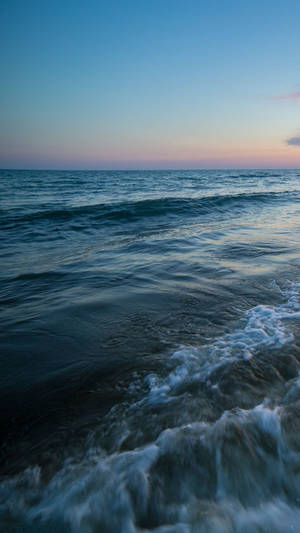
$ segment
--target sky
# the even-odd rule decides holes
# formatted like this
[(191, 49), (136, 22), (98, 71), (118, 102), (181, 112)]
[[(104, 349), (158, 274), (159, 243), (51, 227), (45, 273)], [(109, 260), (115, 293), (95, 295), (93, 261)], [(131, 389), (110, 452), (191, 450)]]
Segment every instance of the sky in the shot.
[(0, 168), (93, 169), (273, 168), (300, 168), (300, 0), (294, 0), (66, 0), (0, 0), (0, 58), (1, 72), (0, 95)]

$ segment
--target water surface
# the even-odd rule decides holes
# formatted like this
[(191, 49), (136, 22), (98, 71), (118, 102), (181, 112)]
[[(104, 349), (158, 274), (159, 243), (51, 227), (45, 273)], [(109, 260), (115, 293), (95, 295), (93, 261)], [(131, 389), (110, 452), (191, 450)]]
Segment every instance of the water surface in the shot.
[(8, 171), (0, 171), (0, 211), (1, 233), (0, 266), (1, 359), (0, 392), (2, 443), (1, 451), (0, 522), (3, 531), (46, 532), (55, 531), (116, 533), (155, 532), (274, 532), (297, 531), (300, 527), (299, 329), (300, 309), (299, 235), (300, 217), (300, 171), (87, 171)]

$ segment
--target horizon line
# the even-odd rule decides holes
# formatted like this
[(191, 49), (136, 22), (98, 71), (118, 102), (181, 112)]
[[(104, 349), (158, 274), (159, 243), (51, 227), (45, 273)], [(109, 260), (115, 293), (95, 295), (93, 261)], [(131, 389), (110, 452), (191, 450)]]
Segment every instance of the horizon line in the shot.
[(153, 171), (161, 172), (164, 171), (209, 171), (226, 170), (230, 171), (248, 170), (252, 171), (257, 170), (299, 170), (300, 172), (300, 167), (230, 167), (200, 168), (131, 168), (81, 168), (83, 169), (77, 168), (25, 168), (3, 167), (0, 171), (28, 171), (69, 172), (130, 172)]

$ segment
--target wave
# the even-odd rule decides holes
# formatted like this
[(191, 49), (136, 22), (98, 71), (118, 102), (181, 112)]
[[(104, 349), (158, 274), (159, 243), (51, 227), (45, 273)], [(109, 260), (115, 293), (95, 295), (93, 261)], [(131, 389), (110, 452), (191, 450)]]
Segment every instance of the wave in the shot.
[(219, 369), (223, 370), (225, 366), (239, 360), (250, 361), (259, 351), (279, 349), (294, 342), (294, 336), (287, 324), (290, 320), (300, 319), (300, 283), (291, 283), (289, 288), (281, 292), (287, 298), (286, 302), (278, 306), (259, 305), (248, 310), (243, 317), (244, 324), (231, 332), (227, 333), (211, 342), (198, 348), (194, 348), (190, 346), (182, 346), (171, 356), (175, 363), (175, 369), (163, 380), (154, 375), (148, 378), (150, 390), (148, 401), (156, 404), (165, 402), (169, 397), (185, 392), (192, 384), (201, 383), (214, 387), (218, 387), (217, 381), (220, 376)]
[(96, 204), (71, 207), (65, 207), (61, 209), (55, 209), (16, 214), (12, 212), (5, 216), (6, 224), (11, 227), (12, 224), (44, 221), (63, 222), (88, 217), (101, 221), (106, 221), (133, 220), (146, 217), (157, 217), (166, 215), (175, 216), (192, 216), (212, 214), (219, 211), (225, 212), (234, 209), (244, 209), (250, 206), (287, 201), (292, 198), (294, 202), (297, 198), (296, 195), (300, 191), (285, 191), (281, 192), (269, 191), (267, 192), (245, 193), (230, 195), (221, 195), (207, 196), (198, 198), (170, 197), (109, 204), (102, 203)]
[(153, 443), (137, 449), (108, 455), (101, 448), (90, 450), (80, 461), (69, 460), (47, 485), (44, 481), (42, 470), (37, 466), (1, 483), (0, 492), (2, 503), (0, 510), (0, 520), (6, 531), (17, 531), (45, 533), (52, 530), (73, 532), (134, 533), (146, 532), (159, 533), (191, 533), (195, 531), (217, 533), (269, 532), (282, 533), (299, 530), (300, 518), (299, 499), (300, 493), (299, 472), (299, 449), (293, 440), (293, 429), (289, 427), (289, 420), (293, 415), (293, 410), (288, 406), (272, 409), (262, 404), (248, 410), (238, 409), (234, 412), (226, 413), (215, 422), (206, 424), (198, 422), (164, 430)]
[[(299, 404), (300, 392), (299, 361), (291, 355), (286, 354), (284, 371), (278, 372), (278, 361), (283, 362), (282, 348), (295, 340), (285, 321), (300, 319), (300, 283), (292, 283), (282, 292), (285, 302), (277, 306), (257, 306), (247, 311), (245, 325), (211, 343), (208, 357), (201, 361), (201, 350), (196, 350), (188, 357), (187, 350), (174, 354), (179, 363), (179, 373), (172, 372), (166, 380), (159, 383), (159, 391), (152, 389), (147, 400), (114, 408), (109, 412), (107, 422), (118, 430), (113, 434), (119, 445), (112, 451), (103, 446), (103, 426), (88, 443), (86, 453), (70, 459), (47, 481), (40, 466), (31, 467), (14, 477), (3, 479), (0, 484), (0, 522), (4, 530), (45, 533), (52, 530), (73, 532), (134, 533), (192, 533), (196, 531), (216, 533), (268, 532), (281, 533), (300, 530), (300, 485)], [(281, 399), (275, 403), (267, 396), (248, 407), (241, 407), (236, 397), (231, 409), (226, 410), (224, 384), (220, 378), (213, 384), (211, 372), (216, 370), (215, 354), (222, 364), (230, 365), (231, 388), (226, 392), (231, 399), (239, 387), (245, 396), (249, 384), (237, 373), (232, 373), (232, 364), (239, 362), (245, 366), (251, 364), (254, 372), (253, 387), (271, 383), (270, 373), (273, 367), (273, 377), (281, 386)], [(204, 419), (200, 410), (201, 388), (195, 391), (179, 388), (187, 379), (198, 380), (202, 387), (210, 388), (209, 404), (216, 404), (213, 393), (222, 395), (222, 411), (212, 420)], [(262, 348), (280, 349), (267, 365), (260, 363)], [(176, 413), (177, 424), (167, 426), (164, 422), (170, 404)], [(179, 404), (171, 404), (171, 397), (180, 394)], [(128, 447), (130, 432), (138, 442)], [(158, 396), (167, 398), (159, 410)], [(148, 435), (145, 442), (138, 441), (143, 432)], [(188, 406), (194, 411), (194, 421), (189, 415)], [(130, 426), (130, 418), (135, 420), (134, 428)]]

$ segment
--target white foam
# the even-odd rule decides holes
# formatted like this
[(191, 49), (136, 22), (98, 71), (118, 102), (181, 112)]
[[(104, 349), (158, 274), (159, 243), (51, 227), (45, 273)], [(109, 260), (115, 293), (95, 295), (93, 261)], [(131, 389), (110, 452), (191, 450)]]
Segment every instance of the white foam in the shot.
[(190, 346), (180, 346), (176, 352), (172, 354), (171, 359), (177, 363), (175, 368), (164, 380), (154, 375), (148, 376), (148, 383), (150, 390), (149, 400), (154, 403), (161, 401), (167, 401), (169, 396), (173, 394), (185, 383), (196, 381), (205, 381), (209, 385), (209, 376), (217, 368), (224, 363), (240, 359), (251, 359), (255, 353), (263, 349), (278, 349), (294, 341), (294, 336), (287, 324), (287, 319), (300, 319), (300, 304), (299, 300), (300, 290), (300, 283), (289, 283), (287, 289), (281, 291), (286, 300), (283, 304), (277, 306), (259, 305), (247, 311), (240, 321), (241, 326), (236, 328), (233, 332), (224, 334), (213, 341), (198, 348)]
[[(11, 515), (13, 524), (27, 524), (31, 530), (44, 532), (54, 529), (54, 523), (76, 533), (92, 533), (98, 531), (105, 533), (139, 533), (149, 531), (153, 533), (191, 533), (195, 531), (217, 533), (255, 533), (259, 531), (281, 533), (300, 530), (300, 511), (295, 502), (300, 494), (300, 481), (299, 477), (300, 453), (291, 453), (281, 431), (280, 408), (272, 409), (263, 404), (248, 410), (241, 409), (224, 413), (219, 420), (212, 424), (198, 422), (163, 431), (153, 444), (131, 451), (106, 455), (100, 450), (93, 450), (79, 463), (68, 461), (45, 487), (41, 481), (39, 468), (29, 469), (13, 479), (0, 484), (1, 501), (0, 520)], [(150, 512), (160, 526), (140, 530), (137, 523), (148, 518)]]
[[(298, 473), (300, 462), (300, 454), (294, 454), (293, 461), (281, 432), (280, 421), (280, 410), (260, 405), (252, 409), (225, 413), (215, 424), (195, 423), (180, 427), (165, 430), (153, 444), (131, 451), (105, 456), (101, 451), (90, 453), (79, 463), (68, 462), (45, 487), (41, 481), (39, 469), (30, 469), (12, 480), (0, 484), (1, 497), (0, 520), (9, 513), (13, 518), (13, 524), (26, 523), (29, 528), (38, 525), (40, 531), (52, 530), (54, 524), (65, 525), (67, 531), (86, 533), (100, 531), (104, 533), (139, 533), (149, 531), (156, 533), (190, 533), (194, 531), (218, 533), (272, 532), (281, 533), (300, 530), (300, 510), (287, 497), (288, 493), (300, 494), (300, 482)], [(137, 522), (149, 514), (149, 504), (160, 526), (145, 530), (138, 527)], [(214, 462), (216, 475), (211, 470)], [(239, 437), (232, 441), (234, 433)]]
[[(7, 528), (29, 526), (24, 531), (47, 531), (64, 528), (75, 533), (91, 533), (98, 531), (105, 533), (139, 533), (149, 531), (157, 533), (191, 533), (195, 531), (217, 533), (244, 533), (265, 532), (284, 533), (300, 531), (300, 511), (296, 503), (300, 501), (300, 454), (293, 447), (281, 426), (282, 422), (281, 413), (290, 406), (271, 408), (265, 403), (248, 410), (236, 409), (225, 413), (214, 423), (196, 422), (162, 431), (152, 444), (124, 452), (108, 455), (100, 449), (89, 450), (83, 460), (67, 462), (46, 485), (42, 483), (40, 469), (36, 467), (0, 484), (0, 524), (7, 524)], [(182, 346), (171, 357), (177, 366), (164, 380), (153, 374), (148, 377), (150, 394), (139, 403), (142, 410), (144, 401), (156, 404), (170, 401), (184, 383), (200, 380), (209, 380), (210, 373), (219, 365), (240, 358), (248, 358), (263, 347), (280, 348), (294, 339), (284, 320), (292, 318), (298, 319), (300, 314), (299, 296), (300, 284), (295, 284), (283, 293), (287, 300), (280, 306), (256, 306), (245, 314), (240, 327), (199, 348)], [(292, 396), (298, 391), (299, 381), (295, 379), (286, 394)], [(151, 530), (141, 529), (137, 524), (148, 522), (155, 516)], [(139, 408), (138, 402), (133, 410)]]

